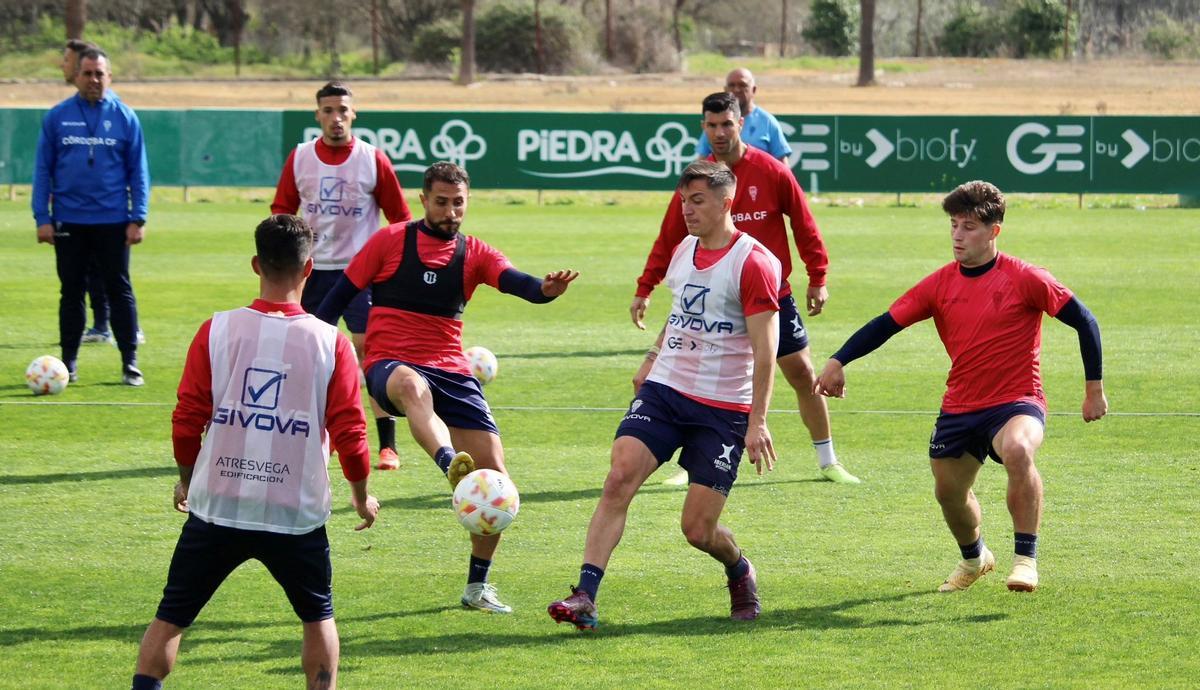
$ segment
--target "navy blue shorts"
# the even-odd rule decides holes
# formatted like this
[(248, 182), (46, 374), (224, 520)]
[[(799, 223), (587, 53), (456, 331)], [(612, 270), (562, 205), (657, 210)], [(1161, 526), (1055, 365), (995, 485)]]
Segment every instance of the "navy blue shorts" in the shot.
[(957, 458), (968, 452), (982, 464), (988, 456), (998, 463), (1003, 462), (992, 445), (992, 439), (1011, 418), (1020, 415), (1033, 416), (1045, 427), (1045, 412), (1035, 404), (1023, 402), (1015, 402), (1000, 405), (973, 412), (954, 414), (940, 412), (931, 436), (929, 454), (930, 458)]
[(222, 583), (239, 565), (252, 558), (260, 561), (283, 588), (297, 616), (305, 623), (333, 618), (330, 549), (324, 525), (306, 534), (294, 535), (219, 526), (189, 514), (176, 546), (169, 569), (167, 581), (156, 615), (161, 620), (183, 628), (189, 627)]
[[(306, 312), (314, 314), (324, 298), (343, 274), (343, 270), (323, 270), (313, 269), (302, 292), (301, 305)], [(369, 309), (371, 305), (370, 288), (368, 287), (359, 292), (348, 305), (343, 313), (343, 318), (351, 334), (365, 334)]]
[(748, 424), (748, 414), (712, 407), (695, 401), (664, 385), (654, 382), (646, 382), (641, 387), (616, 431), (615, 437), (630, 436), (641, 440), (650, 450), (660, 465), (669, 461), (676, 450), (681, 449), (679, 463), (688, 473), (690, 483), (706, 486), (727, 496), (736, 479)]
[(387, 380), (397, 366), (406, 366), (424, 378), (432, 393), (434, 412), (448, 427), (485, 431), (500, 435), (478, 380), (471, 376), (446, 371), (441, 369), (394, 360), (382, 360), (372, 365), (366, 373), (367, 391), (384, 411), (394, 416), (405, 416), (387, 396)]
[(779, 335), (777, 351), (777, 359), (804, 349), (810, 344), (794, 295), (789, 295), (779, 299)]

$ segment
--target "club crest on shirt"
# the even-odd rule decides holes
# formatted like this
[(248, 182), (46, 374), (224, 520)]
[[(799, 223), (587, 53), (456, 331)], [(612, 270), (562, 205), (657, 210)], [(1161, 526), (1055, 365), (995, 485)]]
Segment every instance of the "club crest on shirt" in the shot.
[(758, 187), (754, 185), (748, 186), (748, 191), (750, 195), (752, 201), (756, 201), (758, 193)]

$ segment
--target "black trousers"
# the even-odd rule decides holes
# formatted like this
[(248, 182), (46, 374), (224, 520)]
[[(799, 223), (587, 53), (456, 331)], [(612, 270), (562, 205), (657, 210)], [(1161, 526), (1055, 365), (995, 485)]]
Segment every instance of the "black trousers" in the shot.
[(85, 295), (88, 284), (89, 263), (94, 260), (109, 303), (111, 327), (124, 364), (136, 364), (136, 333), (138, 326), (136, 305), (129, 273), (130, 249), (125, 243), (127, 223), (89, 224), (57, 223), (55, 232), (56, 267), (61, 286), (59, 313), (60, 340), (64, 362), (74, 371), (83, 331), (86, 325)]

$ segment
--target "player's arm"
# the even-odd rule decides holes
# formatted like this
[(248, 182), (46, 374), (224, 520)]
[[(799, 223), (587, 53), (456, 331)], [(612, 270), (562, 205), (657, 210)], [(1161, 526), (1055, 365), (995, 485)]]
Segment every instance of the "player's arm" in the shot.
[(377, 173), (376, 178), (376, 184), (373, 194), (377, 204), (390, 224), (412, 221), (412, 215), (391, 162), (381, 150), (376, 149), (375, 153)]
[(687, 234), (682, 212), (682, 197), (677, 193), (673, 193), (660, 227), (660, 231), (651, 249), (642, 274), (637, 281), (637, 287), (630, 308), (631, 321), (641, 330), (646, 330), (643, 321), (651, 292), (663, 279), (675, 248)]
[(790, 170), (783, 170), (778, 179), (778, 183), (783, 189), (781, 201), (784, 211), (788, 215), (798, 253), (805, 265), (808, 278), (808, 285), (806, 289), (806, 299), (807, 315), (812, 316), (820, 314), (829, 297), (826, 281), (826, 275), (829, 261), (828, 254), (818, 227), (812, 214), (803, 191)]
[(1085, 396), (1082, 406), (1082, 415), (1085, 422), (1095, 421), (1107, 414), (1108, 404), (1104, 391), (1102, 377), (1102, 346), (1099, 325), (1093, 314), (1077, 297), (1072, 296), (1070, 300), (1053, 316), (1077, 331), (1085, 376)]
[(903, 329), (890, 312), (885, 312), (856, 331), (828, 361), (814, 383), (813, 388), (814, 393), (831, 397), (845, 398), (845, 377), (843, 369), (845, 365), (874, 351)]
[(148, 204), (150, 189), (149, 169), (143, 131), (136, 114), (130, 111), (129, 116), (130, 139), (127, 145), (126, 158), (126, 172), (129, 188), (130, 205), (129, 216), (126, 232), (126, 246), (140, 243), (143, 239), (145, 222), (148, 216)]
[(50, 116), (44, 120), (37, 144), (31, 198), (32, 209), (37, 229), (37, 242), (54, 244), (54, 230), (50, 210), (50, 203), (52, 180), (55, 169), (56, 157), (54, 132), (50, 130)]
[(209, 338), (211, 323), (210, 319), (204, 323), (197, 332), (189, 348), (177, 393), (177, 403), (172, 415), (172, 444), (180, 478), (174, 489), (174, 507), (181, 512), (188, 512), (187, 497), (194, 466), (198, 458), (205, 429), (213, 413), (213, 398), (211, 388), (211, 362), (209, 352)]
[(289, 154), (283, 166), (277, 185), (276, 194), (271, 206), (271, 214), (284, 214), (295, 215), (299, 209), (301, 201), (295, 178), (294, 168), (295, 148)]
[(778, 344), (778, 311), (768, 310), (745, 317), (753, 353), (752, 386), (752, 400), (745, 440), (749, 461), (755, 465), (758, 474), (762, 475), (765, 463), (767, 470), (773, 470), (776, 457), (766, 418), (773, 389), (775, 361)]
[(632, 381), (635, 397), (648, 376), (660, 352), (665, 334), (665, 324), (654, 343), (647, 352)]
[(345, 336), (338, 333), (335, 348), (335, 367), (327, 389), (325, 425), (329, 433), (332, 448), (336, 450), (343, 474), (350, 484), (352, 494), (351, 503), (363, 522), (354, 529), (359, 530), (368, 528), (373, 524), (379, 509), (378, 500), (367, 492), (367, 480), (370, 469), (370, 457), (366, 434), (366, 425), (359, 386), (358, 365), (353, 347)]
[(580, 275), (577, 271), (565, 270), (556, 271), (548, 274), (542, 279), (520, 271), (510, 266), (501, 272), (498, 279), (498, 288), (500, 292), (517, 296), (529, 302), (537, 304), (548, 303), (566, 291), (570, 283)]

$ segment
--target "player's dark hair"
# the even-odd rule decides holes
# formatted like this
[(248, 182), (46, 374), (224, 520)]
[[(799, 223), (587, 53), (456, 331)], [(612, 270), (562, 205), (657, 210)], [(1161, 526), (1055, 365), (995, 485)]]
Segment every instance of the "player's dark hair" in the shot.
[(680, 178), (676, 190), (682, 190), (692, 182), (698, 180), (705, 180), (709, 189), (725, 191), (729, 197), (733, 197), (736, 186), (736, 177), (730, 168), (723, 163), (704, 160), (697, 160), (687, 166)]
[(731, 110), (735, 120), (741, 118), (742, 115), (740, 105), (737, 99), (733, 94), (726, 92), (720, 92), (711, 94), (704, 99), (702, 103), (702, 118), (706, 113), (721, 114)]
[(102, 58), (110, 62), (106, 53), (101, 49), (94, 45), (92, 45), (79, 53), (79, 60), (81, 64), (84, 59), (92, 59), (94, 60)]
[(88, 50), (95, 49), (99, 47), (92, 43), (79, 39), (70, 39), (65, 43), (65, 48), (70, 50), (78, 55), (80, 55)]
[(1006, 208), (1005, 198), (1002, 192), (994, 185), (985, 181), (977, 180), (961, 184), (943, 199), (942, 208), (950, 216), (968, 215), (973, 216), (983, 223), (990, 225), (1003, 222)]
[(452, 163), (443, 161), (435, 163), (427, 168), (424, 174), (423, 191), (427, 194), (431, 191), (433, 182), (442, 182), (454, 185), (462, 184), (470, 188), (470, 177), (464, 168)]
[(308, 224), (300, 217), (287, 214), (274, 214), (262, 221), (257, 227), (255, 233), (256, 251), (260, 270), (267, 279), (280, 279), (292, 277), (301, 272), (312, 251), (313, 232)]
[(316, 100), (319, 106), (321, 98), (335, 96), (339, 96), (352, 97), (353, 95), (349, 87), (339, 81), (331, 81), (327, 83), (316, 92)]

